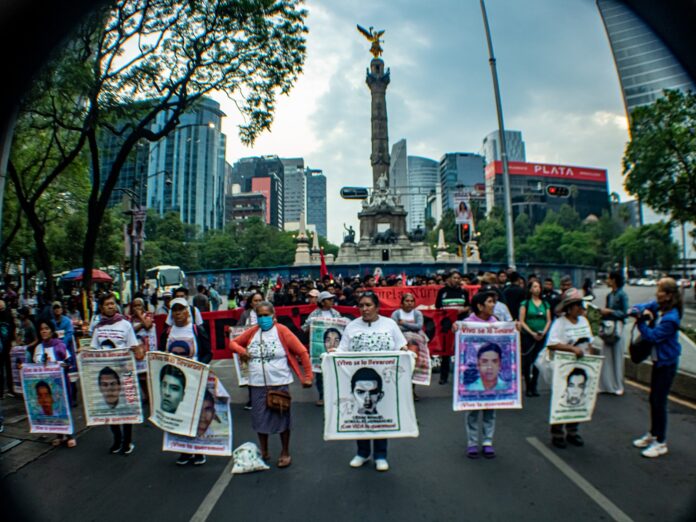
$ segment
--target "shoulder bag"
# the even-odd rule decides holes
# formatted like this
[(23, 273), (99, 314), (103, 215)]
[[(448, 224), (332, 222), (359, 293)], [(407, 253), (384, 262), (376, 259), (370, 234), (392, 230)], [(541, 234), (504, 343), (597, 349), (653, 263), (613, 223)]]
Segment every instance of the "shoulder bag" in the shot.
[(637, 328), (637, 321), (633, 326), (631, 330), (629, 350), (631, 361), (636, 364), (640, 364), (651, 355), (654, 344), (642, 338), (639, 332), (637, 337), (634, 337), (634, 333)]
[[(263, 349), (261, 355), (262, 371), (264, 379), (264, 385), (266, 389), (266, 404), (267, 408), (282, 414), (290, 410), (291, 404), (291, 395), (286, 391), (269, 389), (266, 378)], [(263, 348), (262, 331), (259, 329), (260, 342), (261, 348)]]

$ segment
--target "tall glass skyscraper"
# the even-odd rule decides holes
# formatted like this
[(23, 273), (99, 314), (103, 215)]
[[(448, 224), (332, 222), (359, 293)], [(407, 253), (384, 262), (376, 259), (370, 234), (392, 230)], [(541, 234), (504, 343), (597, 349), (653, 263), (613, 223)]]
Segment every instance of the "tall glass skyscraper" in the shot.
[(436, 192), (436, 188), (438, 183), (438, 175), (439, 163), (435, 160), (417, 156), (408, 156), (408, 184), (411, 189), (408, 202), (407, 226), (409, 230), (413, 230), (419, 227), (425, 228), (426, 209), (429, 195)]
[(484, 172), (484, 157), (478, 154), (472, 153), (463, 153), (447, 153), (440, 158), (439, 167), (439, 181), (441, 186), (442, 202), (442, 211), (453, 208), (453, 197), (458, 185), (470, 188), (476, 185), (485, 183)]
[(407, 146), (407, 139), (401, 139), (395, 143), (392, 147), (390, 158), (389, 175), (389, 184), (391, 188), (400, 198), (400, 202), (408, 212), (410, 202), (408, 171)]
[(307, 194), (306, 198), (307, 218), (307, 224), (314, 225), (316, 230), (320, 236), (327, 237), (327, 208), (326, 179), (322, 170), (306, 168), (306, 182)]
[[(518, 131), (505, 130), (505, 138), (508, 161), (517, 161), (526, 162), (526, 157), (525, 144), (522, 138), (522, 133)], [(484, 157), (486, 166), (494, 161), (501, 161), (501, 152), (499, 136), (499, 132), (497, 130), (490, 133), (484, 137), (482, 145), (481, 154)]]
[(629, 116), (634, 107), (651, 103), (661, 96), (664, 89), (690, 90), (696, 92), (694, 84), (683, 68), (660, 38), (628, 7), (622, 2), (615, 0), (597, 0), (597, 5), (604, 24), (613, 54), (622, 90), (626, 111)]
[(286, 226), (291, 223), (299, 223), (301, 213), (305, 211), (306, 191), (306, 182), (304, 158), (279, 158), (283, 165), (284, 173), (284, 225)]

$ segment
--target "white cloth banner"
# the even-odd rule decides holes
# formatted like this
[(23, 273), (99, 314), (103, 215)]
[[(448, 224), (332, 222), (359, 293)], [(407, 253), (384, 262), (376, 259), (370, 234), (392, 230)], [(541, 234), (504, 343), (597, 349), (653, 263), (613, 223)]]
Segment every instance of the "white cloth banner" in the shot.
[(209, 366), (184, 357), (162, 352), (148, 352), (146, 355), (148, 363), (148, 383), (151, 413), (149, 420), (161, 429), (171, 433), (192, 437), (196, 436), (205, 393), (209, 371)]
[(325, 417), (324, 440), (344, 440), (418, 437), (419, 433), (414, 407), (411, 383), (415, 357), (410, 351), (385, 352), (331, 353), (322, 357), (322, 371), (324, 378)]
[(600, 356), (586, 355), (579, 359), (573, 354), (555, 350), (553, 360), (553, 381), (550, 408), (550, 424), (558, 424), (584, 422), (590, 421), (595, 407), (602, 364), (604, 357)]

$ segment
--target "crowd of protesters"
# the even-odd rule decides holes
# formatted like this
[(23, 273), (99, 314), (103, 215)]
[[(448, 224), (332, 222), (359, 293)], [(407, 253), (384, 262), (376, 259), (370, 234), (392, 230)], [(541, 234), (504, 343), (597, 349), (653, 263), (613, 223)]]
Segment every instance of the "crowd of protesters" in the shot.
[[(408, 276), (404, 275), (307, 278), (254, 284), (228, 290), (227, 309), (244, 308), (238, 323), (254, 327), (231, 344), (232, 350), (251, 363), (251, 383), (247, 407), (252, 413), (252, 423), (259, 436), (262, 453), (267, 458), (268, 435), (279, 432), (283, 448), (277, 466), (290, 466), (289, 442), (291, 422), (290, 412), (279, 416), (265, 408), (267, 388), (285, 393), (294, 373), (305, 387), (317, 383), (320, 406), (324, 397), (320, 374), (313, 376), (306, 350), (292, 332), (275, 321), (275, 307), (315, 304), (316, 308), (308, 317), (337, 317), (335, 306), (358, 307), (361, 316), (348, 324), (337, 351), (360, 351), (366, 348), (351, 341), (357, 332), (387, 331), (392, 349), (407, 349), (405, 334), (422, 334), (423, 318), (411, 293), (403, 296), (401, 306), (390, 319), (379, 315), (379, 302), (374, 287), (440, 285), (434, 305), (438, 309), (455, 309), (460, 320), (484, 322), (514, 321), (521, 334), (522, 375), (526, 397), (538, 397), (538, 371), (534, 364), (542, 349), (566, 351), (580, 358), (591, 351), (592, 331), (586, 317), (586, 304), (594, 298), (591, 282), (586, 281), (578, 291), (569, 276), (562, 277), (557, 290), (552, 278), (506, 270), (493, 273), (463, 274), (455, 269), (445, 274)], [(6, 286), (0, 301), (0, 396), (13, 393), (9, 351), (13, 344), (27, 346), (28, 362), (60, 361), (67, 371), (75, 368), (78, 336), (90, 338), (91, 349), (113, 348), (102, 333), (120, 331), (117, 346), (135, 350), (166, 349), (166, 337), (157, 339), (152, 315), (167, 314), (165, 334), (183, 328), (193, 328), (197, 336), (208, 339), (201, 313), (220, 310), (224, 302), (215, 284), (198, 285), (192, 296), (185, 287), (158, 295), (144, 284), (130, 304), (120, 303), (118, 294), (106, 289), (82, 300), (78, 291), (46, 303), (40, 296), (22, 296), (12, 284)], [(602, 336), (601, 353), (607, 358), (601, 377), (601, 392), (623, 395), (623, 326), (627, 316), (633, 316), (643, 337), (653, 343), (653, 373), (650, 395), (651, 429), (633, 443), (649, 458), (666, 454), (667, 399), (679, 360), (678, 328), (682, 313), (681, 297), (673, 278), (660, 279), (655, 300), (629, 308), (622, 273), (612, 271), (606, 281), (611, 290), (603, 307), (596, 307), (606, 328), (613, 332)], [(484, 457), (494, 458), (493, 439), (496, 418), (494, 409), (467, 413), (468, 457), (478, 458), (480, 446)], [(386, 440), (358, 441), (357, 453), (349, 465), (359, 468), (372, 455), (380, 472), (388, 470)], [(584, 445), (576, 424), (552, 426), (551, 441), (558, 448)], [(273, 340), (274, 351), (269, 363), (275, 367), (271, 382), (261, 381), (265, 374), (254, 363), (261, 338)], [(133, 451), (131, 425), (111, 426), (114, 439), (109, 452), (127, 455)], [(450, 357), (440, 357), (439, 385), (447, 383), (451, 370)], [(203, 456), (182, 454), (176, 464), (205, 464)], [(74, 436), (64, 436), (53, 443), (75, 447)], [(206, 351), (191, 356), (205, 363), (210, 360), (210, 346)], [(76, 387), (68, 388), (72, 406), (76, 406)], [(469, 285), (477, 285), (476, 293), (470, 299)], [(483, 436), (479, 438), (479, 419)]]

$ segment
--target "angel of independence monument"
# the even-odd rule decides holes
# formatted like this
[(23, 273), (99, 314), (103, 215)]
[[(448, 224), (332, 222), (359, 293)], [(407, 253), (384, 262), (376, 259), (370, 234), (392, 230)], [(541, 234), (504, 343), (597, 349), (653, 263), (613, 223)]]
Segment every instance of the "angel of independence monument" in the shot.
[(374, 31), (371, 26), (368, 31), (358, 25), (358, 29), (372, 44), (370, 50), (373, 56), (366, 77), (366, 82), (371, 94), (371, 159), (373, 186), (369, 198), (363, 202), (362, 210), (358, 214), (360, 225), (360, 240), (355, 243), (355, 232), (350, 228), (345, 236), (338, 255), (337, 263), (380, 262), (430, 262), (434, 260), (429, 248), (425, 243), (425, 234), (407, 234), (406, 223), (407, 212), (401, 204), (398, 195), (389, 186), (389, 168), (390, 164), (386, 99), (386, 89), (390, 82), (390, 69), (385, 70), (384, 62), (380, 57), (383, 51), (380, 44), (384, 31)]

